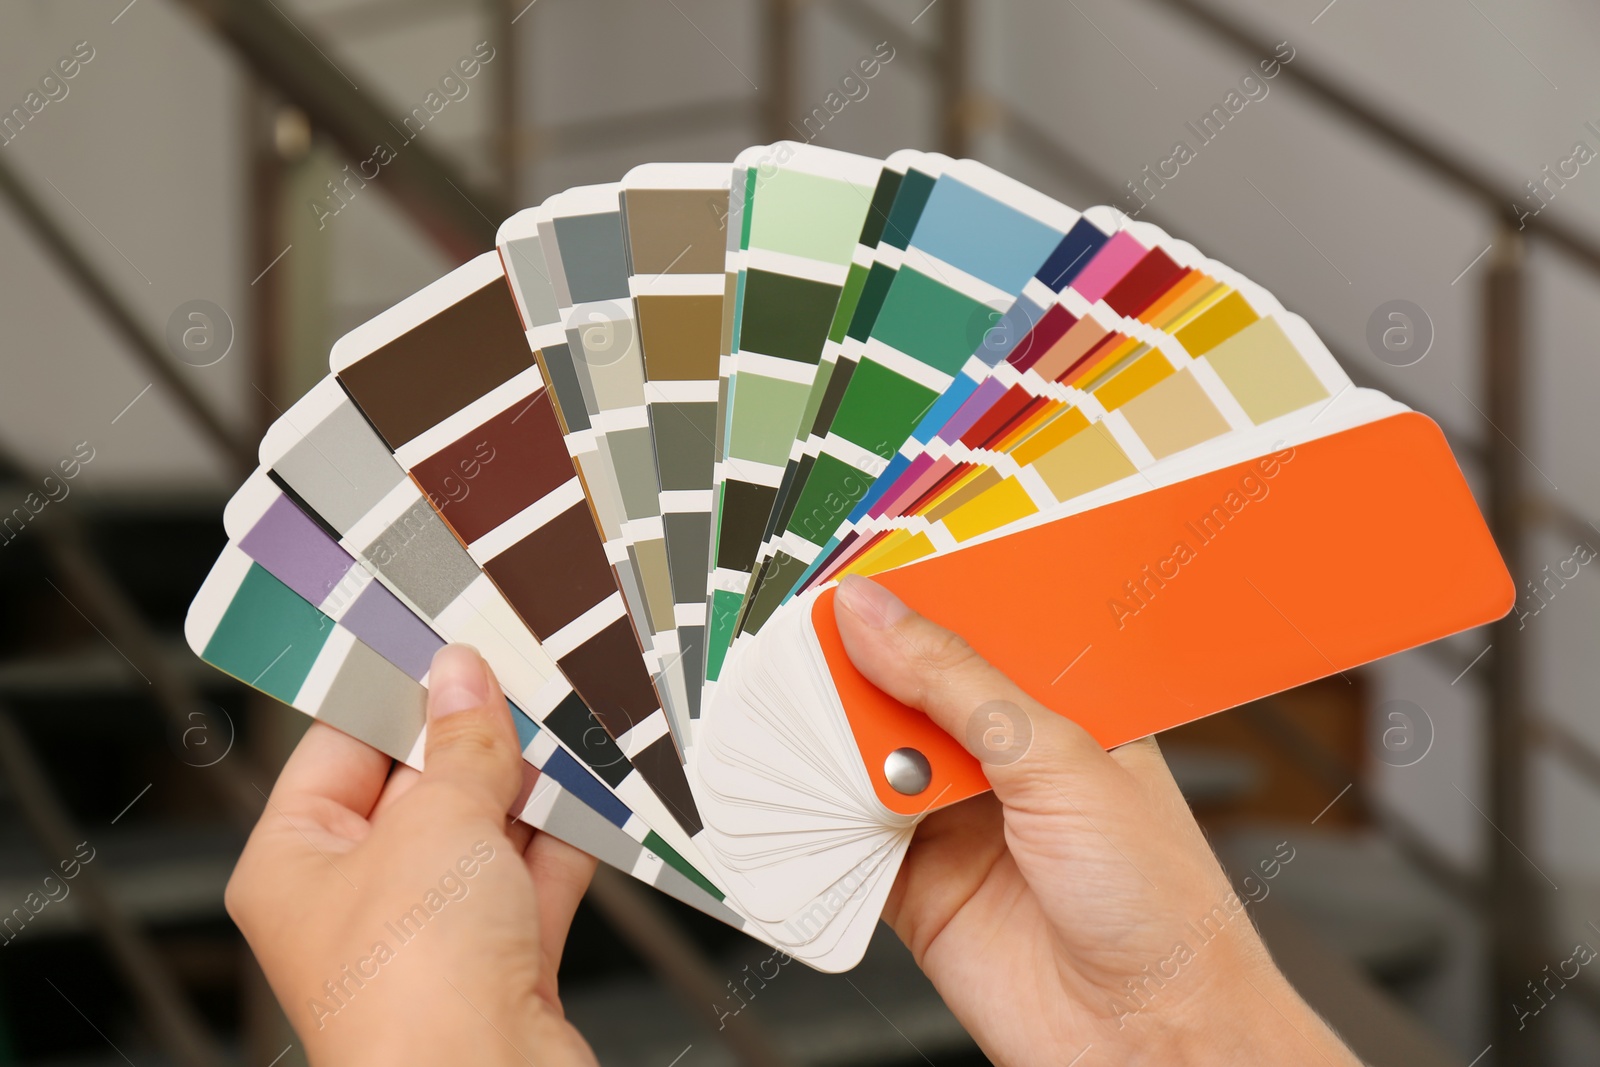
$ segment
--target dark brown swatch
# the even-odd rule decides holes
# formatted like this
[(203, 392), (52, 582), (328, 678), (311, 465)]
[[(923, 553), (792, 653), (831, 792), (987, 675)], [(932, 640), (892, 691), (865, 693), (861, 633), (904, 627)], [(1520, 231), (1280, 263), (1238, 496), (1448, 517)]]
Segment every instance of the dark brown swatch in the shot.
[(655, 791), (667, 805), (681, 827), (692, 837), (700, 831), (701, 825), (691, 791), (682, 767), (680, 757), (669, 735), (664, 735), (635, 754), (633, 764), (652, 785)]
[(498, 278), (339, 372), (341, 382), (391, 449), (397, 448), (535, 363), (509, 288), (503, 278)]
[(559, 665), (597, 718), (613, 736), (620, 736), (655, 712), (660, 705), (643, 662), (637, 638), (628, 619), (624, 617), (617, 619), (583, 644), (558, 660)]
[[(542, 641), (567, 624), (617, 591), (615, 581), (587, 505), (580, 502), (517, 542), (482, 567), (516, 611)], [(635, 647), (634, 659), (643, 664)]]
[(772, 487), (737, 481), (730, 478), (724, 482), (720, 526), (720, 534), (716, 566), (746, 572), (752, 569), (767, 521), (775, 500), (777, 490)]

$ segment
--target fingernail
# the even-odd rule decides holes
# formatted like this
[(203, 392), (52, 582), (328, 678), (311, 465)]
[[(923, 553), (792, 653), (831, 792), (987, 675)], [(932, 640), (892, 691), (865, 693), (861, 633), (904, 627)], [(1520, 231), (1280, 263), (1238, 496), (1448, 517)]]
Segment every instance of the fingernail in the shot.
[(889, 629), (911, 613), (911, 609), (885, 587), (866, 578), (855, 575), (847, 575), (841, 580), (836, 597), (848, 609), (873, 629), (882, 630)]
[(428, 717), (435, 719), (485, 704), (489, 698), (487, 675), (483, 661), (475, 649), (467, 645), (451, 644), (440, 649), (433, 658), (429, 678)]

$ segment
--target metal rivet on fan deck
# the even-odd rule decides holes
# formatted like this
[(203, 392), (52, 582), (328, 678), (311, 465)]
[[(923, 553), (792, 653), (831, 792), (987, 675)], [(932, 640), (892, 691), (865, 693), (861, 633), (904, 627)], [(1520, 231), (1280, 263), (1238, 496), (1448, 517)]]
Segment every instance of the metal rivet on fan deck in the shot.
[(906, 747), (895, 750), (889, 754), (884, 763), (884, 775), (891, 787), (903, 795), (917, 795), (926, 790), (931, 783), (931, 767), (928, 760), (920, 751), (913, 748)]

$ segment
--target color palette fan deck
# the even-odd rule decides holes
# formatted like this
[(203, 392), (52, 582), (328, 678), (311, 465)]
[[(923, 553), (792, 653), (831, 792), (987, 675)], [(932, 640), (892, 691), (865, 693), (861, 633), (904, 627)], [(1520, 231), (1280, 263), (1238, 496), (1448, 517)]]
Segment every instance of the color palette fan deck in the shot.
[(785, 141), (748, 149), (731, 163), (648, 163), (611, 184), (572, 188), (505, 221), (491, 249), (340, 338), (327, 376), (280, 417), (261, 441), (259, 465), (223, 514), (229, 541), (191, 606), (186, 637), (206, 662), (414, 767), (423, 762), (429, 660), (448, 641), (475, 644), (506, 690), (527, 766), (517, 817), (820, 970), (844, 971), (861, 959), (921, 817), (988, 789), (981, 764), (954, 738), (868, 684), (846, 657), (833, 616), (833, 589), (845, 575), (876, 576), (919, 611), (958, 631), (1044, 705), (1071, 715), (1108, 748), (1495, 619), (1511, 607), (1513, 587), (1450, 451), (1432, 421), (1350, 380), (1308, 326), (1260, 286), (1159, 230), (1107, 207), (1078, 212), (978, 162), (907, 149), (880, 160)]

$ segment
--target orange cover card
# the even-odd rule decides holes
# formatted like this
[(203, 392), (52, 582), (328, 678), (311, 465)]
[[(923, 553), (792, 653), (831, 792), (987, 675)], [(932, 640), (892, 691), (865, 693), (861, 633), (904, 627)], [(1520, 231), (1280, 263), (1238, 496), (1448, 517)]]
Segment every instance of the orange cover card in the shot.
[[(1439, 427), (1422, 414), (1406, 412), (877, 576), (917, 611), (958, 632), (1041, 703), (1078, 722), (1108, 748), (1494, 620), (1515, 602), (1513, 583)], [(909, 815), (964, 799), (988, 789), (980, 764), (924, 716), (876, 690), (850, 663), (839, 638), (830, 588), (813, 605), (814, 626), (867, 769), (886, 808)], [(883, 778), (884, 758), (901, 746), (919, 749), (932, 765), (932, 784), (916, 797), (896, 793)]]

